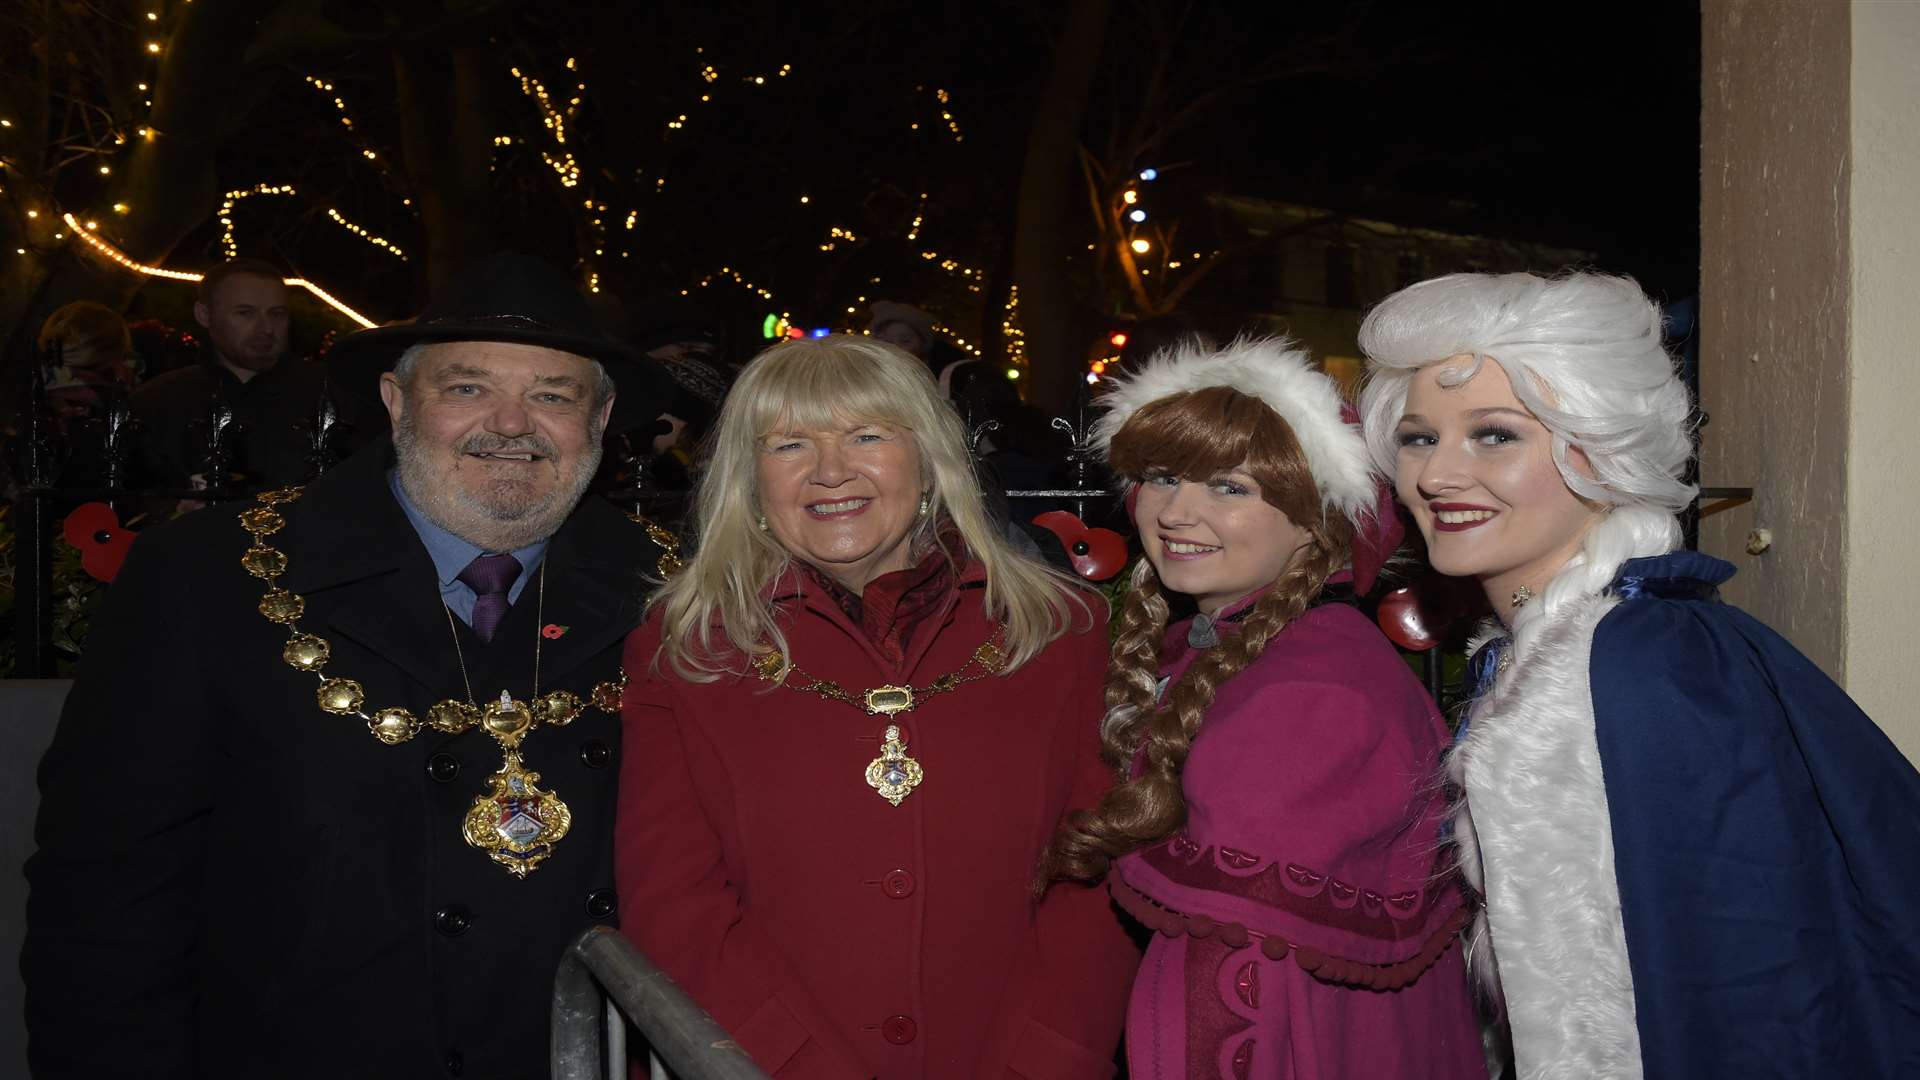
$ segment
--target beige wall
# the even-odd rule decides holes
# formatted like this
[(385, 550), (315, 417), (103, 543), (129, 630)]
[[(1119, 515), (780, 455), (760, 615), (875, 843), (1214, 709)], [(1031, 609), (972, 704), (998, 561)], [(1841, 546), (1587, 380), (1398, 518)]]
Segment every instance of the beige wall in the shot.
[[(1702, 440), (1704, 483), (1754, 486), (1754, 503), (1703, 521), (1700, 546), (1741, 569), (1727, 595), (1778, 629), (1843, 684), (1909, 756), (1920, 761), (1920, 573), (1920, 453), (1913, 453), (1920, 378), (1913, 351), (1920, 336), (1920, 166), (1920, 4), (1857, 0), (1703, 0), (1702, 303), (1702, 406), (1714, 417)], [(1769, 529), (1773, 547), (1756, 557), (1743, 550), (1748, 530)]]
[(1920, 757), (1920, 438), (1920, 214), (1920, 3), (1857, 2), (1852, 5), (1851, 132), (1850, 418), (1847, 496), (1846, 684), (1850, 693), (1901, 745), (1912, 760)]
[[(1825, 670), (1839, 678), (1845, 664), (1844, 587), (1848, 396), (1847, 380), (1849, 83), (1847, 7), (1831, 0), (1704, 0), (1702, 18), (1702, 250), (1701, 403), (1712, 419), (1703, 433), (1702, 478), (1707, 486), (1754, 486), (1753, 504), (1702, 521), (1701, 549), (1739, 567), (1726, 595), (1780, 631)], [(1744, 554), (1745, 534), (1755, 525), (1770, 529), (1774, 546), (1761, 557)]]

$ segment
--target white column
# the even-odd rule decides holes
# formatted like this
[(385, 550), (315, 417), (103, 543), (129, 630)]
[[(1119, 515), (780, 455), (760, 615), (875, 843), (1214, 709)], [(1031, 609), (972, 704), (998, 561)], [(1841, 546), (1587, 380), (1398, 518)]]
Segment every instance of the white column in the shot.
[(1851, 6), (1851, 75), (1850, 312), (1845, 614), (1845, 683), (1850, 694), (1914, 760), (1920, 761), (1920, 3), (1855, 0)]

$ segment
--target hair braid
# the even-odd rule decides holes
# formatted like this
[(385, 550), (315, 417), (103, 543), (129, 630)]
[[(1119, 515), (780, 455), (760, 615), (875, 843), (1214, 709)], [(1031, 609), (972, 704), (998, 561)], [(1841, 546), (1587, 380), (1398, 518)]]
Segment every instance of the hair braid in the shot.
[(1112, 662), (1103, 688), (1107, 712), (1102, 725), (1103, 756), (1123, 774), (1138, 745), (1139, 733), (1134, 730), (1136, 718), (1152, 713), (1158, 688), (1158, 672), (1161, 641), (1170, 612), (1151, 563), (1143, 558), (1137, 562), (1117, 618), (1118, 626), (1112, 650)]
[(1058, 878), (1098, 880), (1116, 857), (1163, 840), (1186, 823), (1186, 807), (1180, 777), (1195, 737), (1220, 685), (1243, 670), (1261, 654), (1273, 638), (1313, 605), (1329, 578), (1345, 564), (1351, 536), (1344, 520), (1336, 517), (1309, 529), (1311, 540), (1305, 552), (1255, 605), (1238, 630), (1194, 662), (1158, 707), (1151, 700), (1158, 673), (1158, 644), (1166, 626), (1167, 606), (1150, 563), (1141, 561), (1124, 603), (1105, 695), (1109, 710), (1103, 726), (1103, 752), (1120, 772), (1120, 780), (1093, 810), (1075, 812), (1057, 833), (1044, 860), (1042, 884)]

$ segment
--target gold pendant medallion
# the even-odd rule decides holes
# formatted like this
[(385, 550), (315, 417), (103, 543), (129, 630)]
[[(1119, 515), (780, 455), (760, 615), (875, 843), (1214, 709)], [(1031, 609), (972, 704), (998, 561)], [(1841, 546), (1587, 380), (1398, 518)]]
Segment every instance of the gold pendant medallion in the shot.
[(467, 843), (485, 852), (515, 876), (523, 879), (552, 853), (552, 847), (568, 833), (571, 823), (571, 811), (557, 796), (538, 787), (539, 773), (524, 769), (520, 754), (508, 749), (502, 768), (487, 780), (487, 791), (476, 797), (465, 818), (463, 832)]
[(897, 725), (889, 725), (886, 729), (880, 756), (869, 763), (865, 772), (865, 781), (896, 808), (924, 780), (924, 770), (916, 760), (907, 756), (900, 729)]

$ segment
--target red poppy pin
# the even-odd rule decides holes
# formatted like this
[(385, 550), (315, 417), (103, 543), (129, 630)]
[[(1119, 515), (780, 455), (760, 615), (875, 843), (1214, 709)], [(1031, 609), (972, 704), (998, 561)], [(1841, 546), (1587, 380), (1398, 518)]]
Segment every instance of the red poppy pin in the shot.
[(67, 541), (82, 552), (81, 565), (86, 573), (100, 581), (110, 583), (115, 579), (136, 537), (135, 533), (122, 528), (116, 514), (106, 503), (95, 502), (80, 505), (63, 522), (63, 533)]
[(568, 631), (569, 627), (557, 624), (547, 624), (541, 630), (542, 636), (548, 639), (559, 639)]

